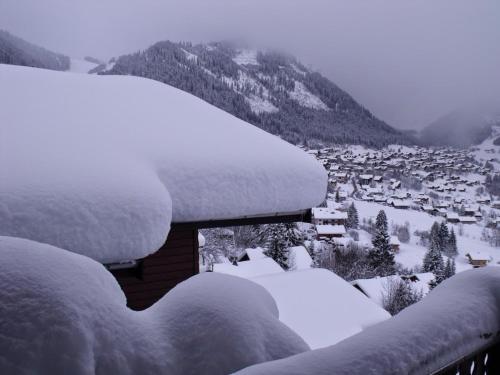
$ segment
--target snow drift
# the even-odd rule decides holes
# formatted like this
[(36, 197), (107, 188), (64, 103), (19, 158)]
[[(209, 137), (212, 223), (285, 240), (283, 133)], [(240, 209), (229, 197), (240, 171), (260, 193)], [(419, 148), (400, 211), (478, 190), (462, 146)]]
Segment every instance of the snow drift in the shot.
[(164, 243), (171, 222), (189, 222), (298, 211), (320, 204), (326, 193), (326, 172), (314, 159), (297, 148), (222, 111), (191, 95), (164, 84), (141, 78), (122, 76), (100, 76), (65, 73), (0, 64), (0, 135), (0, 235), (32, 239), (82, 254), (104, 263), (141, 258), (155, 251)]
[(491, 343), (500, 338), (500, 269), (496, 267), (464, 271), (445, 281), (432, 291), (420, 302), (411, 306), (392, 318), (369, 328), (333, 346), (304, 353), (284, 359), (250, 367), (239, 372), (240, 375), (273, 374), (348, 374), (352, 375), (387, 374), (429, 374)]
[(311, 348), (315, 349), (332, 345), (373, 325), (390, 318), (390, 314), (378, 306), (347, 282), (332, 272), (324, 269), (310, 269), (308, 270), (292, 271), (252, 278), (251, 280), (263, 286), (272, 296), (276, 302), (280, 313), (280, 320), (286, 324), (301, 336)]
[(5, 374), (178, 374), (226, 374), (256, 363), (282, 358), (305, 351), (308, 347), (300, 337), (278, 320), (278, 310), (272, 297), (259, 285), (233, 276), (208, 273), (194, 277), (180, 284), (148, 310), (137, 312), (127, 309), (124, 295), (112, 275), (100, 264), (89, 258), (47, 245), (23, 239), (0, 237), (0, 373)]

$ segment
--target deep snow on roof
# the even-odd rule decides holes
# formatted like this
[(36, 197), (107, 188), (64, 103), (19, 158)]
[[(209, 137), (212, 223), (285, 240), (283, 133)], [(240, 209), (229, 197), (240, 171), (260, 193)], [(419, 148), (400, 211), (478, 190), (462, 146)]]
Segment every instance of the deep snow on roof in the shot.
[(290, 327), (302, 337), (312, 349), (333, 345), (344, 339), (357, 333), (370, 326), (390, 318), (390, 314), (377, 305), (358, 290), (332, 272), (322, 269), (311, 269), (307, 270), (293, 271), (252, 278), (253, 281), (263, 286), (274, 298), (278, 307), (280, 320)]
[(101, 262), (110, 262), (143, 257), (157, 250), (165, 241), (171, 221), (182, 222), (222, 219), (296, 211), (313, 207), (325, 198), (327, 178), (323, 167), (303, 151), (184, 92), (154, 81), (129, 76), (99, 76), (57, 72), (23, 67), (0, 65), (0, 134), (0, 234), (39, 241), (89, 256)]

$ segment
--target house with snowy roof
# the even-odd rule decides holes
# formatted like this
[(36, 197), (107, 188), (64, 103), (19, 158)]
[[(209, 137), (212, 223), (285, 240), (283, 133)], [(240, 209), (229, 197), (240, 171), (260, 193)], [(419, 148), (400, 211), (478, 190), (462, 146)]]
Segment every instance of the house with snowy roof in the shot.
[[(265, 223), (310, 221), (310, 208), (322, 203), (326, 195), (327, 175), (323, 167), (303, 151), (189, 94), (164, 84), (139, 78), (71, 74), (16, 66), (0, 65), (0, 100), (2, 107), (0, 114), (0, 235), (21, 238), (44, 243), (91, 258), (103, 264), (114, 276), (125, 293), (129, 307), (140, 310), (152, 305), (176, 285), (198, 273), (199, 229)], [(184, 143), (189, 138), (189, 149)]]
[(325, 224), (323, 225), (316, 225), (315, 227), (317, 234), (317, 238), (318, 240), (325, 239), (330, 239), (335, 238), (344, 237), (347, 233), (344, 225), (337, 225)]
[(480, 251), (472, 251), (466, 254), (466, 256), (470, 264), (475, 268), (484, 267), (491, 261), (491, 257), (488, 255), (484, 254)]
[(347, 218), (347, 213), (345, 212), (323, 207), (313, 207), (312, 210), (312, 223), (316, 225), (330, 224), (333, 225), (345, 225)]

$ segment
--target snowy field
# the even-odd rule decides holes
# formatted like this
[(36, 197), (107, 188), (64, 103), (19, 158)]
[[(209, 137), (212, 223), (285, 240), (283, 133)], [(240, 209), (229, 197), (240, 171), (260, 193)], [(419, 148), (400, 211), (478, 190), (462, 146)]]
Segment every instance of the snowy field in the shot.
[[(411, 238), (409, 244), (401, 243), (400, 248), (400, 252), (395, 256), (395, 260), (407, 268), (411, 268), (422, 265), (422, 260), (428, 248), (418, 244), (419, 238), (413, 234), (415, 230), (424, 231), (429, 231), (432, 225), (435, 221), (442, 222), (443, 218), (430, 215), (422, 211), (396, 209), (388, 206), (372, 202), (358, 201), (354, 201), (358, 210), (361, 224), (364, 219), (372, 218), (374, 220), (380, 210), (384, 210), (388, 218), (389, 228), (394, 224), (403, 225), (407, 221), (410, 225), (410, 230)], [(453, 228), (457, 237), (457, 244), (459, 255), (455, 258), (457, 271), (461, 271), (472, 268), (465, 255), (470, 252), (474, 252), (479, 251), (491, 257), (490, 265), (497, 265), (500, 260), (500, 249), (491, 246), (486, 242), (481, 240), (481, 234), (484, 227), (479, 224), (460, 225), (463, 229), (462, 235), (458, 224), (448, 224), (449, 229)], [(371, 241), (371, 236), (367, 233), (360, 230), (360, 240)]]

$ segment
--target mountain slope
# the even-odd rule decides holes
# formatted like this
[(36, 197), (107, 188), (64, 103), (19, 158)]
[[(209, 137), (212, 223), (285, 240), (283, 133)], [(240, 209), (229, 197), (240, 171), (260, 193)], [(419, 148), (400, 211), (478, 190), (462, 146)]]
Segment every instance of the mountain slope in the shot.
[(0, 64), (18, 65), (63, 71), (70, 69), (70, 60), (68, 57), (61, 54), (55, 53), (28, 42), (11, 34), (6, 31), (0, 30)]
[(157, 43), (144, 51), (120, 57), (93, 71), (102, 74), (126, 74), (150, 78), (173, 86), (193, 94), (214, 105), (271, 133), (276, 134), (293, 143), (301, 143), (315, 141), (326, 143), (352, 143), (378, 147), (393, 143), (407, 144), (413, 142), (411, 138), (376, 118), (367, 110), (358, 104), (352, 97), (321, 75), (308, 69), (291, 56), (272, 52), (263, 52), (247, 49), (240, 49), (228, 43), (213, 43), (205, 45), (192, 45), (188, 43), (174, 43), (165, 41)]
[(495, 115), (485, 114), (487, 112), (470, 109), (460, 109), (445, 115), (435, 121), (422, 130), (420, 136), (422, 143), (426, 145), (447, 146), (465, 147), (479, 144), (489, 137), (492, 131), (492, 126), (500, 122), (500, 118)]

